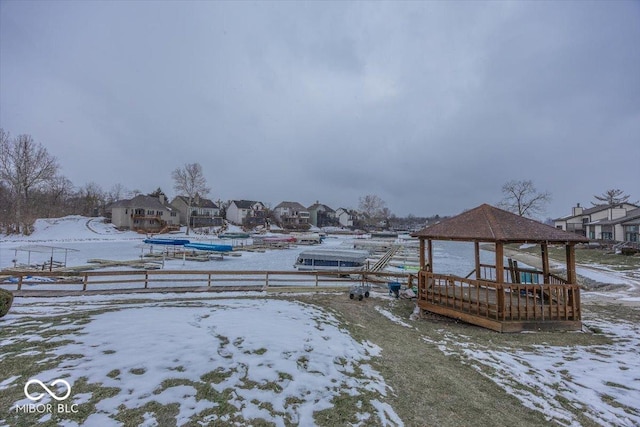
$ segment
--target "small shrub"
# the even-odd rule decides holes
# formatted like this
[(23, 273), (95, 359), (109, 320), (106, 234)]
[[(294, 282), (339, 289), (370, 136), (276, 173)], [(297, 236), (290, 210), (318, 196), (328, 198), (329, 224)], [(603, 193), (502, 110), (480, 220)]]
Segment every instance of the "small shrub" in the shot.
[(12, 304), (13, 300), (13, 295), (11, 292), (1, 289), (0, 290), (0, 318), (6, 315), (8, 312)]

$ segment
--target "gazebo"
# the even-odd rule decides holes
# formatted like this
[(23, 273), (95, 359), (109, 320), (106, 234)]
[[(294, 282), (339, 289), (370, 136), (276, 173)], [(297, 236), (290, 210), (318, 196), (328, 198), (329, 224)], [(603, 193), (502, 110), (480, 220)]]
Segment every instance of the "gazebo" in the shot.
[[(576, 280), (575, 257), (575, 244), (589, 242), (585, 237), (558, 229), (483, 203), (483, 205), (416, 232), (413, 236), (419, 238), (421, 269), (418, 274), (418, 290), (417, 303), (421, 313), (429, 311), (501, 332), (516, 332), (526, 330), (581, 330), (580, 290)], [(473, 242), (475, 251), (475, 270), (465, 278), (449, 274), (437, 274), (433, 261), (433, 241), (448, 241)], [(543, 270), (531, 268), (521, 268), (510, 260), (505, 266), (504, 251), (505, 244), (539, 244)], [(566, 277), (560, 277), (550, 272), (548, 250), (549, 245), (565, 245), (566, 261)], [(480, 244), (495, 244), (495, 265), (482, 264), (480, 260)]]

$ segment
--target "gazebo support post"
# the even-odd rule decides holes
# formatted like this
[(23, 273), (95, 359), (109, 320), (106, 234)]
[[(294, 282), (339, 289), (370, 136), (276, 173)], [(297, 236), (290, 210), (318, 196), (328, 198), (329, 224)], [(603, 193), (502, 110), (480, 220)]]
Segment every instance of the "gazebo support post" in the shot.
[(425, 243), (424, 239), (419, 239), (419, 258), (420, 270), (424, 269), (425, 263)]
[(567, 278), (568, 284), (576, 284), (576, 278), (575, 255), (575, 248), (573, 244), (568, 244), (565, 246), (566, 254)]
[(475, 258), (475, 274), (476, 280), (480, 280), (481, 278), (480, 256), (480, 243), (477, 241), (474, 242)]
[(542, 243), (541, 244), (541, 254), (542, 262), (543, 278), (543, 282), (546, 284), (550, 283), (550, 274), (549, 263), (548, 250), (548, 246), (546, 242)]
[(433, 248), (432, 241), (430, 238), (427, 242), (428, 254), (427, 265), (427, 269), (429, 272), (433, 272)]
[[(573, 244), (568, 243), (565, 245), (566, 259), (567, 281), (570, 284), (577, 284), (577, 279), (575, 263), (575, 248)], [(573, 291), (570, 291), (568, 297), (568, 304), (575, 307), (577, 303), (578, 310), (580, 302), (575, 300), (575, 296)]]
[(504, 256), (504, 248), (502, 242), (496, 242), (495, 247), (496, 267), (497, 303), (498, 317), (504, 320), (505, 312), (505, 293), (503, 285), (504, 283), (504, 264), (503, 260)]

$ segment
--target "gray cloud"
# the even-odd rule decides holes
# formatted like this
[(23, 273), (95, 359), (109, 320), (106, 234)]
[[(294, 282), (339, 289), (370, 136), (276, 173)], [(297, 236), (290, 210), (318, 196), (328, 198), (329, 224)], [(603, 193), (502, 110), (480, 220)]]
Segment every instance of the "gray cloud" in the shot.
[(497, 203), (503, 182), (513, 179), (529, 179), (553, 196), (547, 215), (563, 216), (576, 201), (586, 203), (608, 188), (620, 188), (640, 198), (640, 47), (640, 5), (636, 2), (473, 2), (302, 2), (0, 2), (0, 124), (13, 134), (29, 133), (61, 161), (62, 173), (79, 186), (93, 180), (107, 189), (116, 183), (149, 192), (160, 186), (172, 194), (171, 171), (187, 163), (201, 162), (215, 198), (253, 198), (275, 205), (284, 199), (310, 204), (317, 200), (335, 207), (356, 207), (360, 196), (377, 193), (397, 215), (454, 214), (484, 202)]

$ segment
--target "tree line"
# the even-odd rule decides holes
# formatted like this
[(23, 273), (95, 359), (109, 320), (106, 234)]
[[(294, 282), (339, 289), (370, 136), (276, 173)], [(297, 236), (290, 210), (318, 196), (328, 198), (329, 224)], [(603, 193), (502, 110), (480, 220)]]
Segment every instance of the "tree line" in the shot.
[(76, 189), (71, 181), (60, 173), (60, 166), (55, 157), (50, 154), (42, 144), (35, 142), (29, 134), (13, 136), (0, 127), (0, 233), (9, 234), (17, 233), (30, 234), (34, 221), (38, 218), (58, 217), (75, 214), (89, 216), (98, 214), (109, 204), (136, 192), (129, 192), (120, 184), (116, 184), (108, 191), (103, 190), (98, 184), (92, 182)]
[[(128, 190), (121, 184), (116, 184), (108, 191), (103, 190), (98, 184), (91, 182), (77, 189), (70, 180), (61, 174), (60, 166), (57, 160), (42, 144), (35, 142), (29, 134), (13, 136), (0, 127), (0, 234), (31, 234), (35, 219), (60, 217), (70, 215), (96, 216), (102, 214), (107, 206), (116, 201), (143, 193), (138, 190)], [(176, 193), (187, 197), (189, 207), (197, 195), (204, 197), (210, 192), (201, 167), (197, 162), (172, 171)], [(360, 198), (360, 210), (364, 215), (359, 224), (373, 227), (393, 219), (398, 220), (390, 211), (383, 200), (373, 194)], [(159, 188), (148, 195), (156, 196), (163, 191)]]
[[(14, 137), (0, 127), (0, 234), (30, 234), (35, 220), (39, 218), (48, 218), (72, 215), (96, 216), (102, 214), (107, 206), (116, 201), (143, 193), (138, 190), (128, 190), (121, 184), (116, 184), (106, 192), (98, 184), (91, 182), (77, 189), (71, 181), (62, 175), (56, 158), (28, 134), (22, 134)], [(502, 186), (503, 199), (497, 206), (522, 216), (533, 217), (542, 213), (551, 199), (551, 193), (538, 191), (531, 180), (510, 180)], [(359, 216), (357, 225), (366, 228), (412, 228), (417, 224), (440, 219), (438, 215), (431, 217), (417, 217), (410, 215), (406, 218), (395, 217), (381, 198), (372, 193), (359, 198)], [(192, 163), (173, 171), (174, 188), (179, 194), (187, 197), (189, 206), (197, 195), (204, 196), (210, 191), (199, 163)], [(593, 205), (607, 204), (612, 205), (628, 202), (630, 196), (620, 189), (610, 189), (599, 195), (595, 195)], [(162, 191), (158, 188), (152, 195)]]

